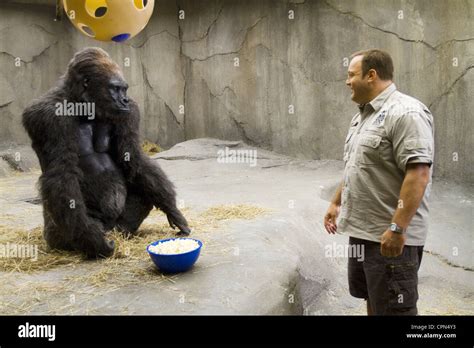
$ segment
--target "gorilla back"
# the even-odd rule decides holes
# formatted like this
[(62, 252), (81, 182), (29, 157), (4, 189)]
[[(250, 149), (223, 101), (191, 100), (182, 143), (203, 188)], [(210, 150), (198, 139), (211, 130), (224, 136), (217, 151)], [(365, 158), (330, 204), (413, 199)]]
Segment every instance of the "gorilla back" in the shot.
[[(189, 234), (190, 230), (186, 220), (176, 206), (175, 190), (165, 173), (142, 152), (139, 139), (139, 112), (136, 103), (127, 96), (127, 85), (117, 64), (113, 62), (106, 52), (98, 48), (87, 48), (77, 53), (70, 62), (66, 73), (55, 87), (42, 97), (34, 101), (23, 113), (23, 124), (32, 141), (32, 146), (38, 156), (42, 171), (40, 179), (40, 192), (43, 204), (44, 226), (44, 237), (51, 248), (82, 251), (89, 257), (108, 257), (114, 252), (114, 243), (106, 238), (105, 233), (114, 227), (126, 234), (134, 234), (154, 206), (166, 214), (171, 227), (178, 227), (180, 234)], [(74, 105), (86, 103), (93, 105), (94, 115), (65, 112), (62, 105)], [(85, 108), (71, 108), (77, 111)]]

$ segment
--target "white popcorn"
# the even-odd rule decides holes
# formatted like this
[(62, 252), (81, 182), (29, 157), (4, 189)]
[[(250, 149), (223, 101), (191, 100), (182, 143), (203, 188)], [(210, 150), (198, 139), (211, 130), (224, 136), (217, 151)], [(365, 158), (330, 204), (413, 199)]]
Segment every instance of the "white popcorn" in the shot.
[(150, 251), (157, 254), (163, 254), (167, 255), (174, 254), (180, 254), (188, 252), (199, 248), (199, 244), (195, 240), (189, 239), (176, 239), (172, 240), (161, 242), (156, 245), (149, 246)]

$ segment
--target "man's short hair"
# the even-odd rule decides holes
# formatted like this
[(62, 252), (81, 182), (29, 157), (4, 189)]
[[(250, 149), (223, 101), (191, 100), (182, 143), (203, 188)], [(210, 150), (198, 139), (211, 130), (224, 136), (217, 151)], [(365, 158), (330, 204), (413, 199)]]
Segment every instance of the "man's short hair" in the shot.
[(370, 49), (356, 52), (351, 55), (351, 59), (357, 56), (363, 56), (362, 61), (362, 76), (366, 75), (370, 69), (374, 69), (377, 73), (381, 80), (393, 80), (393, 71), (394, 71), (392, 58), (387, 52), (377, 49)]

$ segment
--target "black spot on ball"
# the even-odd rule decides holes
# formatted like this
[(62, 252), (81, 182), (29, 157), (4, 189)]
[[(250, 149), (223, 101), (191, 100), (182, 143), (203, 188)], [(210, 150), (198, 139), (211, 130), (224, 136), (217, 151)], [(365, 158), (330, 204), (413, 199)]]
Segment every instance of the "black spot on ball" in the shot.
[(96, 17), (101, 17), (105, 15), (107, 11), (107, 7), (100, 7), (96, 9), (95, 14)]

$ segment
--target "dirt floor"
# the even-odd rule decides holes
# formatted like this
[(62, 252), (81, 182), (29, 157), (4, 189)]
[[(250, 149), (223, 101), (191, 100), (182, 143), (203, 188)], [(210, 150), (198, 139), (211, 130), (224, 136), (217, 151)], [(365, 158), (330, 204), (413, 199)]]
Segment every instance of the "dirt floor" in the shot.
[[(29, 148), (9, 149), (25, 153), (25, 163), (14, 171), (8, 169), (10, 165), (0, 163), (4, 175), (0, 179), (0, 246), (22, 245), (31, 247), (35, 257), (0, 257), (0, 314), (315, 314), (365, 314), (365, 303), (348, 295), (346, 257), (326, 257), (324, 247), (333, 243), (347, 244), (347, 235), (329, 236), (323, 229), (322, 218), (333, 190), (342, 177), (342, 163), (338, 161), (312, 161), (300, 160), (257, 149), (257, 162), (226, 163), (218, 158), (221, 149), (250, 150), (242, 143), (208, 139), (199, 139), (179, 144), (154, 156), (176, 185), (178, 193), (178, 203), (193, 229), (192, 235), (205, 243), (199, 260), (189, 272), (166, 276), (155, 269), (145, 249), (150, 242), (175, 235), (163, 214), (155, 210), (145, 221), (136, 237), (127, 240), (118, 232), (110, 233), (117, 246), (114, 256), (106, 260), (86, 261), (78, 254), (48, 250), (41, 236), (42, 208), (39, 203), (36, 182), (40, 174)], [(419, 314), (474, 314), (473, 239), (473, 186), (434, 181), (432, 195), (430, 231), (419, 275)]]

